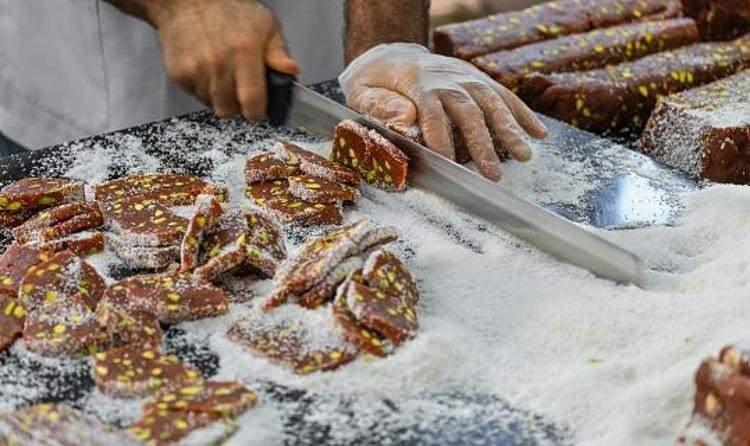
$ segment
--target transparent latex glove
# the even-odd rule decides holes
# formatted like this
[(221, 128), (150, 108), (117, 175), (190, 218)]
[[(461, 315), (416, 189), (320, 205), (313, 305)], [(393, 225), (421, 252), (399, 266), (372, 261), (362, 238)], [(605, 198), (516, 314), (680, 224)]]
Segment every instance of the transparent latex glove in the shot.
[(426, 145), (436, 152), (451, 159), (456, 159), (452, 133), (453, 126), (458, 128), (480, 173), (491, 180), (498, 181), (501, 177), (499, 156), (495, 151), (492, 134), (500, 141), (503, 149), (518, 161), (528, 161), (533, 153), (524, 138), (524, 133), (534, 138), (546, 138), (547, 129), (530, 109), (510, 91), (467, 62), (458, 59), (432, 54), (423, 46), (406, 43), (395, 43), (376, 46), (354, 60), (340, 76), (339, 80), (349, 105), (360, 112), (407, 127), (418, 123)]

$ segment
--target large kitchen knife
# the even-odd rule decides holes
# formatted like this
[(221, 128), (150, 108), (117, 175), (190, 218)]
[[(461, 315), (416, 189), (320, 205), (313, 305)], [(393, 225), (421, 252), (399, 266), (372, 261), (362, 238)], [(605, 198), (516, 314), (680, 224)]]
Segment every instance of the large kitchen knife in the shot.
[(410, 159), (410, 184), (440, 196), (471, 213), (483, 218), (561, 260), (586, 269), (601, 277), (624, 283), (641, 283), (641, 263), (638, 257), (571, 222), (539, 206), (520, 198), (496, 184), (485, 179), (473, 171), (451, 161), (383, 126), (378, 121), (358, 113), (293, 81), (291, 89), (292, 99), (288, 110), (287, 125), (330, 138), (337, 124), (342, 120), (349, 119), (376, 130), (406, 153)]

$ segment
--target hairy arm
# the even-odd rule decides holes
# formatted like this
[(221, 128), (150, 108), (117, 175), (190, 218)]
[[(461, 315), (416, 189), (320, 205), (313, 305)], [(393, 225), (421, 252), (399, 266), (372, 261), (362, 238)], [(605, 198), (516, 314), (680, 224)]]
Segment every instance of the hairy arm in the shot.
[(346, 17), (346, 27), (345, 54), (347, 64), (369, 49), (383, 43), (404, 42), (415, 43), (426, 45), (428, 38), (430, 0), (347, 0), (345, 13)]

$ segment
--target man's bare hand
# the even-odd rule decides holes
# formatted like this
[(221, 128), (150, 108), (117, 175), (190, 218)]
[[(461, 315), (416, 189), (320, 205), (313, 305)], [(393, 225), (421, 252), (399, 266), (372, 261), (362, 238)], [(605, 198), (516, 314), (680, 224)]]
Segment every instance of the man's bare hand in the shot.
[(182, 87), (212, 108), (218, 117), (229, 117), (241, 114), (249, 120), (265, 116), (267, 105), (267, 95), (265, 73), (265, 66), (290, 74), (297, 74), (299, 70), (297, 63), (289, 55), (278, 23), (270, 10), (255, 0), (162, 0), (149, 3), (148, 18), (157, 29), (160, 39), (167, 70), (171, 78)]

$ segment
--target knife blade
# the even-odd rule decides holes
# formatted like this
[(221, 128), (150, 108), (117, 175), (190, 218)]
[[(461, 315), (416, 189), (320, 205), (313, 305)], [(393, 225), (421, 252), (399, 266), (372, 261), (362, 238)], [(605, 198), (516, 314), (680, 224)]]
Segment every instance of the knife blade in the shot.
[(475, 172), (443, 157), (423, 146), (387, 128), (374, 119), (360, 114), (294, 81), (291, 88), (292, 98), (288, 115), (288, 126), (332, 138), (336, 126), (341, 120), (349, 119), (375, 130), (405, 152), (410, 159), (410, 173), (409, 180), (411, 185), (442, 197), (468, 212), (499, 226), (506, 231), (560, 260), (588, 270), (600, 277), (622, 283), (641, 284), (641, 261), (636, 255), (537, 205), (521, 198), (497, 184), (485, 179)]

